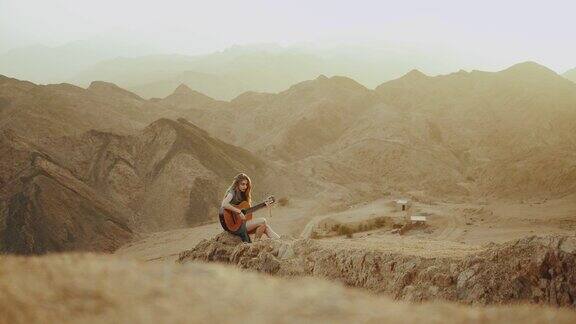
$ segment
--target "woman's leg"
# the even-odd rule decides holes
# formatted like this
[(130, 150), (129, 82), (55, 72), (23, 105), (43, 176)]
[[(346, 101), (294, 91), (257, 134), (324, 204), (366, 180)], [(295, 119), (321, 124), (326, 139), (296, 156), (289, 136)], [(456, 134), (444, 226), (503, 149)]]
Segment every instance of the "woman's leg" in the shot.
[(267, 223), (266, 219), (264, 218), (255, 218), (257, 219), (248, 220), (246, 223), (247, 230), (249, 231), (260, 226), (264, 226), (265, 230), (264, 231), (269, 238), (271, 238), (275, 239), (280, 238), (280, 236), (272, 230), (270, 226)]
[(247, 230), (246, 229), (246, 224), (242, 224), (242, 225), (237, 231), (233, 232), (230, 233), (240, 236), (243, 242), (251, 243), (251, 240)]
[(266, 230), (266, 225), (261, 225), (257, 227), (255, 231), (255, 239), (259, 240), (265, 232)]
[(252, 231), (253, 230), (262, 225), (265, 225), (265, 221), (266, 222), (264, 218), (257, 218), (253, 219), (246, 221), (246, 227), (248, 232)]
[(255, 235), (255, 239), (260, 239), (262, 235), (265, 231), (266, 226), (265, 225), (265, 220), (261, 218), (256, 218), (258, 219), (253, 219), (249, 220), (244, 224), (246, 224), (247, 232), (250, 233), (254, 233)]

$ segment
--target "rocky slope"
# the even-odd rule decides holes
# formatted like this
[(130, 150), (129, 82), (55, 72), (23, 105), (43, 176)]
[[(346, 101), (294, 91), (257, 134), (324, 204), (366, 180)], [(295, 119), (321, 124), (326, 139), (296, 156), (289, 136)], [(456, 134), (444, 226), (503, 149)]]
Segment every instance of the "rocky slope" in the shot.
[(211, 137), (203, 130), (183, 119), (178, 120), (160, 119), (131, 136), (122, 136), (110, 133), (91, 131), (79, 137), (66, 137), (43, 141), (43, 144), (76, 175), (96, 190), (120, 202), (137, 213), (135, 225), (139, 231), (159, 231), (196, 225), (208, 221), (214, 221), (223, 193), (237, 173), (245, 172), (254, 177), (256, 194), (254, 199), (261, 199), (262, 189), (267, 187), (260, 182), (264, 177), (264, 162), (245, 150), (225, 143)]
[[(160, 103), (146, 100), (111, 83), (95, 81), (86, 89), (65, 84), (44, 86), (22, 81), (0, 77), (0, 129), (3, 133), (2, 144), (7, 153), (0, 156), (2, 193), (0, 228), (2, 232), (2, 250), (21, 253), (40, 253), (65, 250), (87, 250), (112, 251), (132, 236), (132, 231), (150, 232), (191, 226), (215, 220), (222, 194), (238, 172), (247, 172), (255, 181), (255, 201), (270, 193), (271, 184), (280, 187), (287, 181), (277, 180), (284, 172), (272, 166), (265, 170), (263, 161), (245, 150), (220, 141), (186, 120), (155, 119), (161, 115), (177, 116), (179, 107), (185, 103), (212, 103), (217, 106), (219, 102), (183, 87)], [(103, 230), (100, 225), (110, 218), (115, 220), (122, 229)], [(71, 229), (57, 229), (42, 223), (45, 218), (49, 223), (70, 222)], [(53, 181), (58, 174), (60, 181)], [(45, 205), (55, 208), (39, 208)]]
[(34, 141), (47, 136), (79, 135), (84, 132), (94, 129), (126, 134), (144, 127), (154, 120), (158, 119), (158, 112), (155, 105), (113, 84), (95, 81), (86, 89), (68, 84), (37, 85), (29, 82), (8, 78), (0, 75), (0, 130), (11, 129), (21, 136)]
[(363, 187), (368, 191), (424, 192), (428, 196), (443, 197), (449, 196), (550, 197), (574, 193), (576, 171), (571, 163), (576, 148), (576, 85), (543, 66), (528, 61), (498, 72), (464, 71), (430, 78), (418, 71), (413, 71), (401, 78), (383, 84), (371, 91), (348, 78), (320, 76), (316, 79), (299, 83), (278, 94), (246, 93), (229, 102), (203, 102), (195, 105), (193, 98), (178, 106), (177, 114), (195, 120), (216, 137), (283, 163), (307, 177), (337, 185), (325, 187), (329, 192), (347, 188), (351, 197)]
[(255, 181), (255, 200), (262, 199), (270, 188), (268, 178), (275, 178), (274, 168), (264, 169), (264, 162), (247, 151), (212, 138), (203, 130), (184, 120), (160, 119), (139, 132), (129, 136), (93, 130), (78, 136), (69, 136), (43, 139), (34, 144), (9, 131), (4, 131), (1, 142), (3, 153), (0, 157), (2, 193), (0, 197), (0, 233), (3, 251), (22, 253), (38, 253), (69, 250), (112, 251), (132, 237), (132, 231), (152, 232), (192, 226), (215, 220), (223, 193), (238, 172), (247, 172)]
[[(461, 187), (469, 191), (491, 196), (532, 196), (543, 195), (551, 197), (573, 193), (576, 171), (570, 162), (576, 149), (576, 85), (568, 81), (545, 67), (532, 62), (524, 62), (499, 72), (463, 71), (444, 76), (430, 77), (414, 71), (399, 79), (382, 84), (375, 90), (385, 103), (412, 117), (417, 117), (411, 130), (407, 131), (403, 141), (411, 143), (419, 149), (429, 146), (446, 160), (452, 160), (449, 164)], [(408, 142), (408, 136), (418, 137)]]
[(80, 180), (68, 169), (54, 160), (49, 154), (9, 132), (3, 132), (0, 138), (0, 206), (0, 252), (24, 254), (40, 254), (48, 252), (76, 250), (89, 251), (113, 251), (131, 239), (133, 234), (129, 224), (134, 218), (134, 213)]
[[(352, 120), (374, 102), (371, 91), (349, 78), (320, 76), (315, 79), (299, 83), (280, 93), (272, 94), (249, 92), (241, 95), (229, 102), (221, 102), (217, 105), (203, 101), (196, 105), (193, 94), (189, 93), (187, 102), (179, 105), (179, 114), (204, 126), (211, 134), (223, 140), (245, 147), (253, 152), (262, 153), (271, 158), (292, 161), (311, 155), (318, 154), (318, 150), (337, 139)], [(169, 101), (170, 97), (162, 100), (162, 102)]]
[[(0, 95), (0, 128), (13, 128), (23, 136), (80, 134), (90, 129), (121, 133), (132, 132), (162, 117), (174, 119), (182, 117), (206, 130), (211, 136), (251, 151), (266, 159), (276, 160), (286, 170), (293, 170), (287, 176), (305, 178), (312, 190), (286, 190), (303, 196), (318, 192), (335, 193), (338, 199), (351, 199), (370, 193), (398, 192), (405, 195), (418, 191), (428, 196), (468, 198), (482, 196), (515, 198), (564, 196), (576, 191), (576, 171), (572, 162), (576, 148), (576, 85), (537, 63), (525, 62), (498, 72), (464, 71), (432, 78), (416, 71), (371, 90), (346, 77), (321, 77), (297, 84), (278, 94), (247, 92), (228, 102), (215, 100), (183, 85), (167, 98), (147, 101), (111, 84), (95, 82), (86, 90), (66, 85), (38, 86), (12, 80)], [(41, 114), (29, 101), (38, 102), (56, 115)], [(98, 116), (90, 115), (97, 110)]]
[[(212, 220), (222, 192), (234, 174), (241, 171), (248, 172), (257, 182), (257, 200), (269, 192), (284, 196), (326, 200), (332, 205), (346, 206), (352, 201), (367, 201), (388, 194), (476, 199), (480, 196), (515, 198), (534, 197), (560, 197), (576, 192), (576, 169), (573, 163), (576, 150), (576, 85), (536, 63), (524, 63), (496, 73), (462, 72), (432, 78), (415, 71), (371, 90), (346, 77), (321, 77), (297, 84), (278, 94), (247, 92), (228, 102), (218, 101), (183, 86), (165, 99), (145, 100), (110, 83), (93, 82), (87, 90), (65, 84), (41, 86), (4, 77), (0, 77), (0, 130), (12, 130), (28, 143), (34, 143), (52, 158), (53, 163), (70, 171), (71, 175), (110, 201), (119, 202), (118, 208), (136, 213), (134, 229), (145, 231), (163, 230), (189, 226)], [(158, 118), (162, 116), (173, 118), (184, 116), (192, 123)], [(16, 163), (7, 156), (3, 156), (5, 163)], [(19, 179), (13, 172), (8, 178)]]
[(524, 302), (566, 306), (573, 306), (576, 295), (576, 238), (572, 236), (530, 237), (502, 244), (494, 244), (481, 251), (458, 257), (410, 254), (389, 251), (358, 245), (353, 241), (330, 242), (304, 239), (295, 240), (285, 239), (272, 241), (266, 240), (251, 244), (243, 244), (235, 237), (225, 232), (210, 240), (204, 240), (192, 249), (181, 253), (178, 262), (185, 263), (195, 260), (229, 263), (239, 267), (282, 276), (312, 276), (340, 281), (350, 286), (365, 288), (397, 298), (415, 301), (432, 300), (445, 300), (476, 304), (495, 304)]

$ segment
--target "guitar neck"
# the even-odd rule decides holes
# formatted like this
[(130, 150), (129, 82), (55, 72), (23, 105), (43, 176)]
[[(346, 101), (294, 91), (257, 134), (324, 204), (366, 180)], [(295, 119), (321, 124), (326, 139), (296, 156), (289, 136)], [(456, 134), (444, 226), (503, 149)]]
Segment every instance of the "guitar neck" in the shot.
[(245, 214), (249, 214), (254, 212), (266, 206), (267, 205), (263, 202), (259, 204), (249, 208), (245, 210)]

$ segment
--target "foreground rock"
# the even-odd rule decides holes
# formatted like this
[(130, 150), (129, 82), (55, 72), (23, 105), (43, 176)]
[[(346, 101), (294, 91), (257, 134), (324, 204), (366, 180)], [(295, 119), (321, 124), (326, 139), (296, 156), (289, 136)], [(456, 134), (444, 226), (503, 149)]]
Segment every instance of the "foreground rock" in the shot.
[(212, 261), (235, 264), (239, 267), (282, 276), (315, 276), (339, 281), (351, 286), (367, 288), (373, 291), (385, 293), (395, 298), (415, 301), (432, 300), (445, 300), (476, 304), (492, 304), (526, 302), (564, 306), (575, 306), (576, 292), (576, 236), (530, 237), (502, 244), (489, 246), (483, 251), (470, 254), (464, 257), (432, 257), (417, 255), (409, 255), (375, 249), (355, 248), (354, 242), (338, 245), (327, 242), (304, 239), (293, 240), (263, 241), (251, 244), (244, 244), (231, 234), (223, 233), (213, 239), (200, 242), (195, 248), (181, 253), (178, 262), (185, 263), (193, 260)]
[(480, 308), (449, 304), (414, 304), (394, 301), (318, 279), (304, 278), (290, 280), (239, 271), (231, 267), (206, 264), (189, 264), (184, 266), (135, 262), (104, 255), (82, 254), (62, 254), (40, 257), (0, 257), (0, 323), (207, 323), (270, 323), (299, 322), (354, 323), (360, 322), (435, 323), (501, 322), (506, 323), (574, 323), (576, 315), (572, 310), (529, 306), (504, 306)]

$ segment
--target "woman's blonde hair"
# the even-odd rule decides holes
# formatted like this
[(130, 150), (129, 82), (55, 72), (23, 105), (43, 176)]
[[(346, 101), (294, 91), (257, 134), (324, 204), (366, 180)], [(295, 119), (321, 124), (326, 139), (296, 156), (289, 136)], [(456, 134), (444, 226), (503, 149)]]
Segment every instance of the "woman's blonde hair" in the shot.
[(245, 193), (247, 202), (251, 204), (251, 191), (252, 187), (251, 180), (246, 174), (242, 173), (241, 173), (237, 175), (236, 175), (233, 182), (229, 188), (227, 192), (231, 192), (234, 194), (236, 189), (238, 188), (238, 183), (239, 185), (240, 181), (245, 180), (247, 181), (247, 187)]

